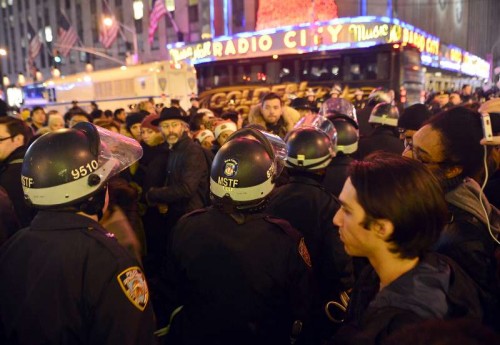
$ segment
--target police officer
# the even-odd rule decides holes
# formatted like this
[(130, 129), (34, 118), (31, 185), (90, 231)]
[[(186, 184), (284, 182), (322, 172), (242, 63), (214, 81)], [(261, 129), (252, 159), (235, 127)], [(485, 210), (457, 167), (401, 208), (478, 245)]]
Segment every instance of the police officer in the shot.
[(404, 150), (403, 142), (399, 138), (399, 133), (397, 129), (399, 114), (397, 107), (389, 103), (378, 103), (373, 109), (369, 118), (369, 123), (373, 126), (373, 131), (367, 136), (360, 138), (357, 156), (360, 160), (361, 159), (376, 151), (383, 151), (400, 155)]
[(89, 123), (79, 123), (75, 127), (46, 134), (34, 142), (27, 151), (22, 168), (22, 183), (26, 200), (39, 211), (29, 227), (20, 231), (2, 246), (0, 253), (0, 274), (3, 278), (0, 287), (0, 344), (155, 344), (154, 332), (155, 324), (146, 281), (139, 263), (116, 240), (112, 234), (106, 232), (97, 221), (107, 206), (107, 180), (138, 160), (143, 152), (140, 146), (131, 139), (96, 127)]
[(348, 169), (350, 164), (354, 161), (353, 154), (355, 154), (358, 148), (359, 134), (359, 128), (357, 122), (350, 116), (342, 114), (333, 114), (327, 117), (333, 124), (335, 126), (337, 135), (337, 144), (335, 147), (335, 151), (336, 155), (326, 169), (325, 176), (322, 183), (326, 189), (337, 197), (339, 196), (348, 175)]
[[(321, 183), (325, 174), (325, 170), (335, 155), (334, 147), (336, 140), (335, 136), (308, 124), (303, 124), (289, 133), (286, 139), (287, 149), (286, 167), (290, 178), (289, 183), (278, 188), (271, 199), (268, 209), (269, 213), (287, 220), (304, 235), (306, 245), (310, 250), (314, 274), (319, 288), (321, 305), (332, 299), (338, 299), (340, 293), (351, 288), (353, 284), (351, 259), (345, 252), (339, 238), (338, 230), (331, 221), (340, 206), (333, 195), (326, 190)], [(327, 120), (315, 115), (320, 121), (314, 121), (316, 125), (334, 130), (333, 125)]]
[[(220, 149), (214, 159), (211, 171), (211, 189), (213, 206), (192, 212), (181, 219), (171, 233), (168, 258), (162, 275), (165, 295), (165, 305), (172, 315), (167, 338), (167, 342), (187, 344), (290, 344), (290, 337), (295, 339), (299, 336), (302, 324), (306, 325), (309, 311), (311, 260), (303, 238), (288, 222), (262, 213), (280, 170), (280, 158), (284, 155), (273, 148), (268, 139), (258, 130), (246, 128), (234, 133)], [(277, 147), (284, 148), (282, 140), (273, 135)]]
[(365, 107), (357, 112), (357, 119), (359, 126), (360, 137), (368, 136), (373, 130), (373, 128), (369, 122), (372, 111), (377, 104), (382, 103), (392, 103), (393, 100), (390, 95), (388, 91), (382, 88), (375, 88), (369, 95)]

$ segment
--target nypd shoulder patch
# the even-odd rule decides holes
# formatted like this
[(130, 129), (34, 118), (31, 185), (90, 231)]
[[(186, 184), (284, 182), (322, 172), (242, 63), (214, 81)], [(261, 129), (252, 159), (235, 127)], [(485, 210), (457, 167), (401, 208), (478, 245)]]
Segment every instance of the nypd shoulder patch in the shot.
[(140, 268), (136, 266), (132, 267), (129, 267), (118, 275), (117, 279), (123, 291), (127, 297), (132, 303), (135, 307), (142, 311), (146, 308), (149, 298), (149, 293), (148, 288), (145, 277)]

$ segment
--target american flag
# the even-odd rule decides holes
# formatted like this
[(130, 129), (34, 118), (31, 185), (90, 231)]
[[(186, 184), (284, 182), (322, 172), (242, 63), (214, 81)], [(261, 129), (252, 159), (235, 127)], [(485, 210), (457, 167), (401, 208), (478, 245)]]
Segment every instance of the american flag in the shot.
[(59, 45), (59, 50), (62, 56), (67, 56), (71, 49), (75, 44), (78, 40), (78, 35), (74, 28), (71, 25), (65, 15), (61, 13), (59, 19), (58, 26), (59, 24), (58, 33), (57, 45)]
[(109, 48), (115, 40), (119, 31), (119, 25), (117, 21), (113, 18), (112, 21), (111, 26), (108, 26), (103, 24), (101, 25), (99, 39), (104, 48)]
[(153, 42), (155, 32), (158, 26), (158, 22), (160, 21), (161, 17), (167, 13), (167, 11), (165, 7), (164, 0), (153, 0), (152, 7), (152, 11), (151, 9), (150, 16), (149, 32), (148, 40), (150, 44)]
[(37, 32), (36, 33), (32, 26), (28, 21), (28, 25), (29, 43), (29, 60), (31, 65), (40, 52), (42, 46), (40, 38)]

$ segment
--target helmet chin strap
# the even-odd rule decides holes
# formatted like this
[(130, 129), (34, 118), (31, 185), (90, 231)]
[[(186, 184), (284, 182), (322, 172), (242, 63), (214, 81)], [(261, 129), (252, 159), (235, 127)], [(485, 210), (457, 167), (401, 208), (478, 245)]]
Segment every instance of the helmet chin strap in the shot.
[(224, 213), (228, 214), (239, 213), (244, 213), (246, 214), (259, 212), (266, 208), (269, 201), (269, 199), (267, 196), (262, 199), (251, 202), (245, 203), (237, 203), (235, 204), (229, 196), (224, 196), (223, 198), (219, 198), (212, 194), (211, 193), (211, 198), (213, 206), (218, 209)]
[(79, 211), (89, 215), (97, 215), (99, 221), (103, 216), (103, 210), (105, 203), (107, 190), (107, 186), (103, 187), (105, 188), (100, 189), (97, 193), (93, 195), (88, 199), (79, 205)]

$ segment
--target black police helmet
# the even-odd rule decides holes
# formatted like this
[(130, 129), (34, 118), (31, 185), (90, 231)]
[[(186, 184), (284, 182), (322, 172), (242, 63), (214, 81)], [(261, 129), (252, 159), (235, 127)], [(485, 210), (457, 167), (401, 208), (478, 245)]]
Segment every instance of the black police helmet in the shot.
[(335, 152), (337, 153), (341, 152), (345, 154), (351, 154), (357, 151), (358, 147), (359, 135), (359, 127), (357, 122), (350, 117), (346, 115), (332, 115), (327, 118), (334, 124), (337, 132), (337, 144), (335, 147)]
[(334, 146), (330, 137), (322, 130), (311, 127), (301, 127), (290, 131), (285, 139), (287, 146), (287, 155), (285, 165), (289, 168), (297, 170), (318, 170), (327, 167), (335, 155)]
[(227, 203), (239, 211), (257, 209), (264, 204), (275, 185), (274, 181), (277, 176), (277, 167), (274, 153), (271, 145), (258, 130), (246, 128), (234, 133), (219, 150), (214, 158), (211, 168), (210, 188), (213, 203), (216, 207)]
[(307, 98), (298, 97), (296, 98), (295, 98), (291, 101), (290, 106), (291, 107), (297, 110), (312, 110), (311, 104), (310, 103), (307, 99)]
[(140, 158), (143, 152), (138, 143), (130, 144), (133, 140), (101, 128), (99, 129), (91, 123), (82, 122), (71, 128), (48, 133), (35, 140), (25, 154), (22, 167), (22, 185), (27, 202), (34, 207), (43, 209), (58, 208), (65, 206), (74, 206), (88, 199), (98, 192), (102, 190), (110, 178)]
[(373, 107), (380, 103), (389, 103), (392, 101), (391, 97), (386, 89), (380, 88), (376, 88), (369, 94), (367, 102), (367, 106)]
[(368, 122), (372, 124), (377, 124), (389, 126), (393, 127), (397, 127), (398, 125), (399, 112), (396, 106), (389, 103), (380, 103), (374, 107), (370, 115)]

